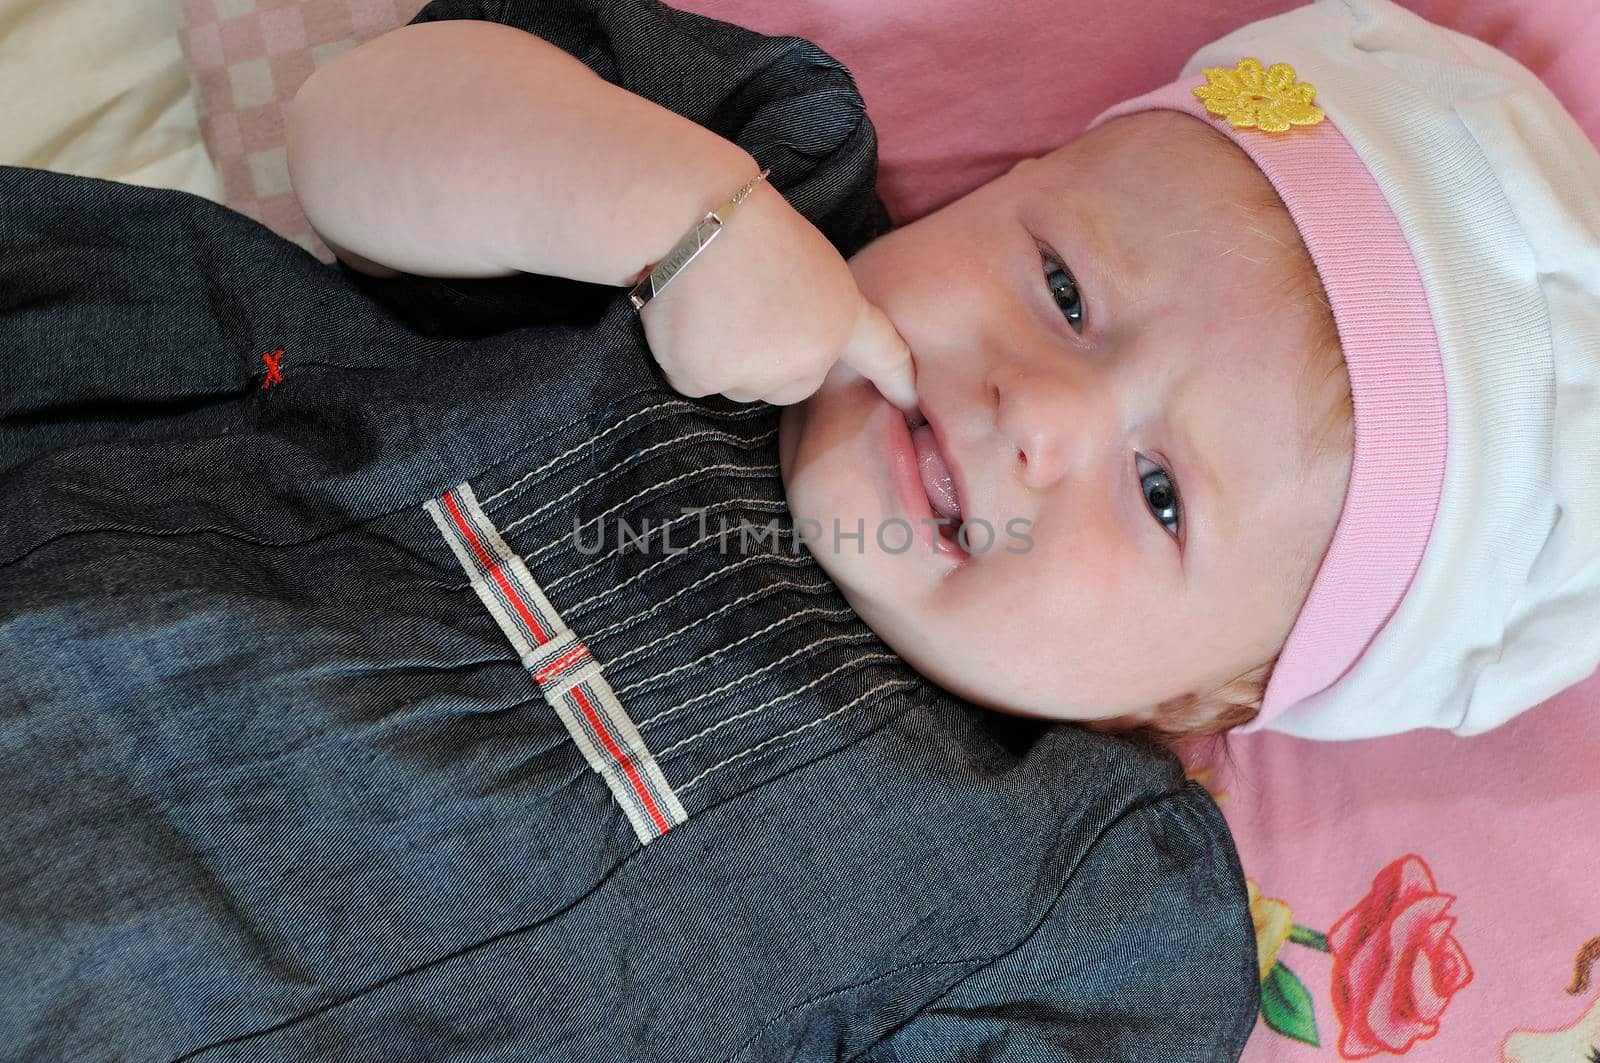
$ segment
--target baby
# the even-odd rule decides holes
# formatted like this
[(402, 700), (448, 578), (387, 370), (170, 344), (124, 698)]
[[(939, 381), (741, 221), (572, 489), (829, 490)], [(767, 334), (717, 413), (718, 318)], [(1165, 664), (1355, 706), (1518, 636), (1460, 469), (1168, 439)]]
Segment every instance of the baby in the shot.
[[(1593, 381), (1595, 356), (1578, 341), (1596, 314), (1592, 246), (1574, 235), (1595, 219), (1595, 150), (1537, 79), (1505, 56), (1381, 1), (1321, 4), (1247, 27), (1197, 54), (1180, 83), (1106, 113), (1084, 136), (867, 245), (846, 263), (769, 184), (754, 186), (720, 241), (640, 313), (652, 352), (682, 392), (785, 404), (779, 444), (788, 503), (818, 561), (878, 635), (922, 674), (969, 700), (1005, 712), (1168, 738), (1269, 725), (1311, 737), (1356, 737), (1428, 726), (1480, 732), (1586, 676), (1600, 660), (1600, 636), (1573, 634), (1600, 594), (1596, 534), (1559, 526), (1597, 505), (1590, 477), (1576, 473), (1594, 428), (1572, 399)], [(357, 268), (468, 277), (527, 270), (611, 284), (632, 283), (671, 246), (686, 222), (760, 169), (739, 147), (600, 78), (560, 49), (497, 24), (443, 23), (396, 32), (319, 71), (300, 92), (290, 130), (290, 167), (309, 220)], [(1439, 69), (1469, 73), (1513, 103), (1494, 113), (1470, 90), (1421, 81)], [(1481, 321), (1480, 302), (1492, 297), (1534, 314), (1520, 331)], [(1483, 127), (1400, 137), (1391, 123), (1440, 126), (1454, 108)], [(468, 171), (482, 195), (463, 210), (437, 210)], [(1396, 58), (1350, 74), (1343, 57), (1380, 50)], [(1510, 389), (1496, 367), (1510, 362), (1525, 383)], [(1487, 261), (1517, 277), (1486, 281)], [(501, 203), (524, 203), (508, 225)], [(431, 113), (475, 116), (440, 125)]]
[[(28, 975), (0, 989), (0, 1028), (33, 1059), (710, 1061), (1237, 1060), (1261, 1008), (1258, 956), (1242, 869), (1217, 805), (1168, 750), (1096, 729), (1167, 737), (1265, 724), (1325, 735), (1490, 725), (1595, 665), (1595, 408), (1596, 157), (1526, 71), (1379, 0), (1320, 2), (1208, 45), (1172, 85), (1113, 108), (1079, 138), (895, 232), (873, 190), (875, 136), (846, 70), (815, 46), (682, 14), (649, 0), (433, 0), (417, 21), (331, 62), (306, 83), (290, 114), (290, 169), (308, 216), (345, 262), (332, 270), (248, 218), (183, 194), (0, 167), (0, 350), (20, 352), (0, 401), (0, 739), (0, 970)], [(695, 518), (770, 520), (778, 539), (724, 551)], [(715, 238), (687, 263), (673, 248), (710, 207)]]

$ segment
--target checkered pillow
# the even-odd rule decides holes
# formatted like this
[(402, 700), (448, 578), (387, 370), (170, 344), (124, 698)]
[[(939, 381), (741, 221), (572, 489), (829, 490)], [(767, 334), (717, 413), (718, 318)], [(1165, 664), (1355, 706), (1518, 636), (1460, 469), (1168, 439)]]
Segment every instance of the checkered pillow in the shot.
[(286, 162), (283, 108), (314, 69), (357, 44), (410, 22), (426, 0), (178, 0), (180, 40), (192, 71), (200, 132), (220, 173), (224, 202), (305, 248), (325, 263), (334, 262), (333, 253), (317, 238), (292, 193)]

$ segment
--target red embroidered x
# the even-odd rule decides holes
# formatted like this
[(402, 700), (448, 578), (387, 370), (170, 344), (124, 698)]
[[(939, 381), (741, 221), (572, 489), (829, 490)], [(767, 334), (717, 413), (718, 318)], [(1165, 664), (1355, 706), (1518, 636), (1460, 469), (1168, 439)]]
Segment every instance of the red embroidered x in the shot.
[(267, 373), (262, 385), (263, 390), (275, 383), (281, 383), (283, 379), (280, 368), (280, 362), (284, 352), (281, 348), (271, 354), (262, 354), (262, 360), (267, 366)]

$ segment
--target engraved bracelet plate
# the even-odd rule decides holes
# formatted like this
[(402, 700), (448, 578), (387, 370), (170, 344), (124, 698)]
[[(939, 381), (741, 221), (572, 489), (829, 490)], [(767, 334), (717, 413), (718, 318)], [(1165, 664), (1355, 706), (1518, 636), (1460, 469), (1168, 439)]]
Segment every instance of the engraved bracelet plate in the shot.
[(677, 242), (664, 258), (650, 268), (649, 273), (630, 289), (630, 298), (637, 312), (664, 289), (718, 234), (736, 209), (753, 190), (757, 183), (767, 178), (770, 171), (764, 167), (760, 172), (737, 191), (726, 203), (707, 213), (703, 219)]
[(665, 257), (652, 268), (646, 277), (631, 290), (630, 297), (637, 311), (663, 290), (682, 269), (709, 245), (722, 229), (723, 224), (714, 211), (709, 213), (677, 242)]

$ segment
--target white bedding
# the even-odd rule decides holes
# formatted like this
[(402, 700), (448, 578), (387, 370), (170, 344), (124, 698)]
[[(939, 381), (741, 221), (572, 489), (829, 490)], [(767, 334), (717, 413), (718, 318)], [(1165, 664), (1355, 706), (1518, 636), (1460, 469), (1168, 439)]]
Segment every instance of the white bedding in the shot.
[(179, 46), (175, 0), (0, 0), (0, 162), (155, 186), (177, 188), (217, 201), (222, 199), (221, 183), (200, 136), (188, 69)]

